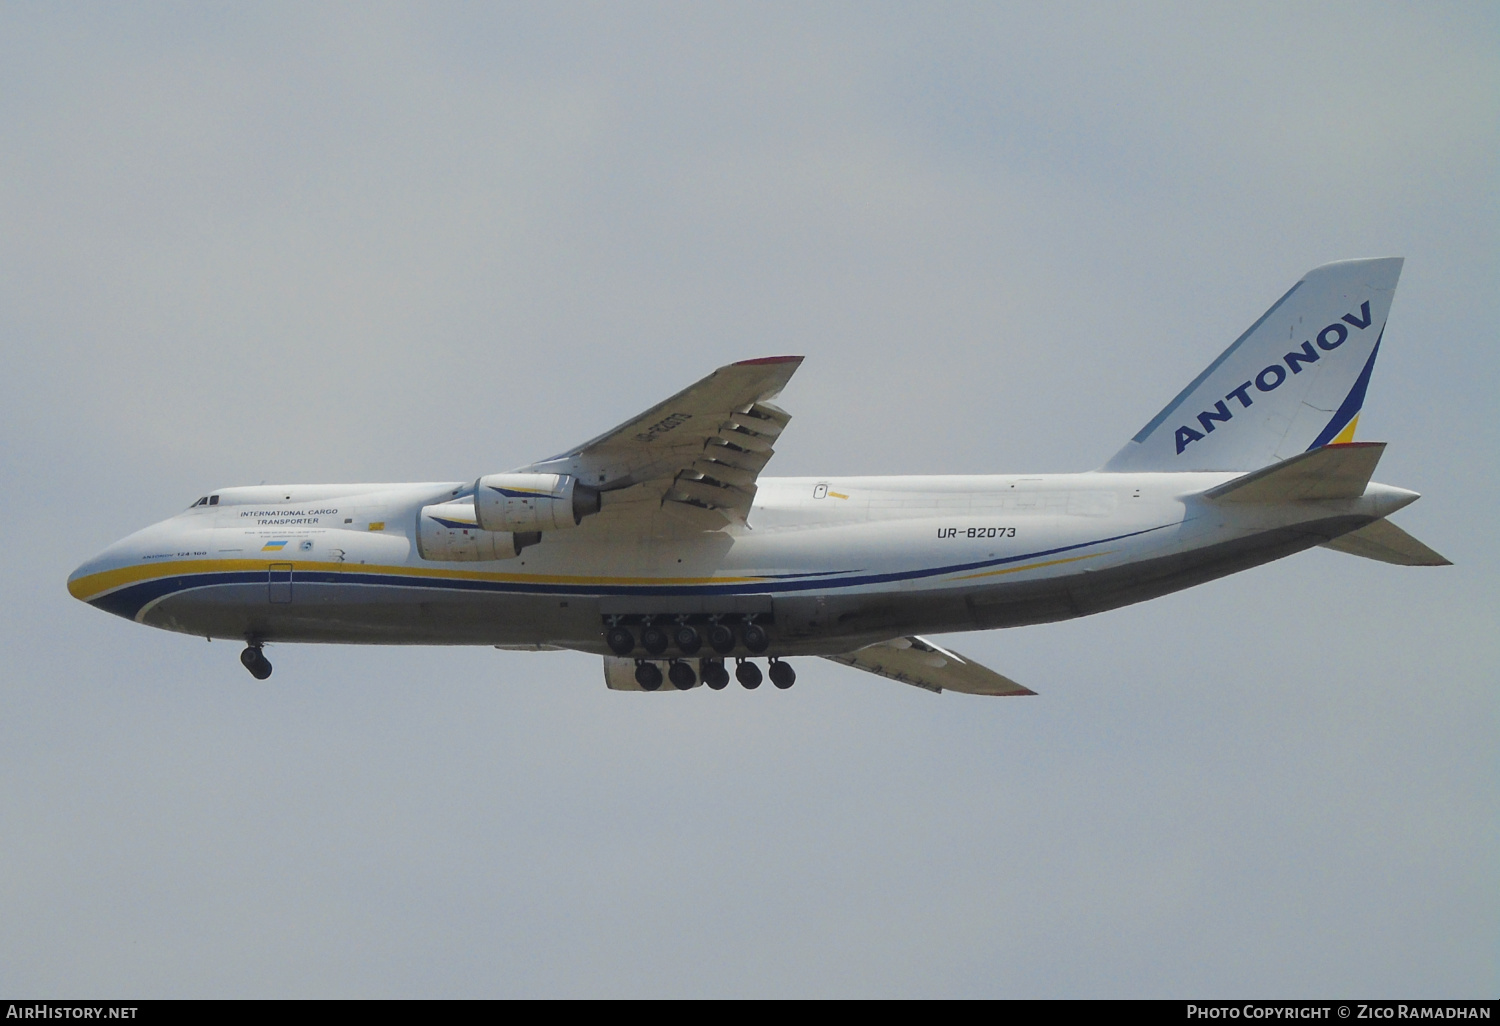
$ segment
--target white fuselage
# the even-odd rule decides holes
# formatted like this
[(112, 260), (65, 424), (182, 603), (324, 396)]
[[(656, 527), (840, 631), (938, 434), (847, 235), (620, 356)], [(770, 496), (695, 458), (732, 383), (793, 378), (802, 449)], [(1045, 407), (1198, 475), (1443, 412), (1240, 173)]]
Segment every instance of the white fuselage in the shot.
[(512, 559), (449, 563), (423, 559), (414, 540), (420, 508), (469, 494), (461, 483), (230, 488), (215, 492), (216, 504), (195, 507), (126, 538), (79, 568), (68, 581), (73, 595), (138, 622), (190, 634), (253, 641), (487, 645), (605, 652), (602, 627), (613, 620), (729, 615), (756, 617), (770, 629), (773, 654), (831, 654), (899, 635), (994, 628), (1069, 618), (1157, 596), (1305, 549), (1369, 523), (1416, 498), (1413, 492), (1371, 484), (1360, 499), (1225, 507), (1203, 500), (1201, 492), (1238, 476), (1234, 473), (1092, 473), (1065, 475), (761, 479), (747, 525), (689, 532), (665, 510), (643, 532), (638, 508), (621, 516), (607, 493), (602, 510), (573, 529), (551, 532)]

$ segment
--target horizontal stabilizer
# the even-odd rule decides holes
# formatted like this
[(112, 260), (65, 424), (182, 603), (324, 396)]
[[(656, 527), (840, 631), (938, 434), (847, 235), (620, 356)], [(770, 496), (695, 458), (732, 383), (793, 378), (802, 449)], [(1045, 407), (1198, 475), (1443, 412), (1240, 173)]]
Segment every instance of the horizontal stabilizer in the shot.
[(1265, 504), (1358, 498), (1364, 494), (1385, 447), (1385, 443), (1345, 443), (1329, 445), (1306, 452), (1237, 478), (1204, 493), (1205, 497), (1218, 503), (1250, 503)]
[(833, 661), (937, 693), (948, 690), (971, 694), (1004, 696), (1036, 694), (1030, 690), (1004, 676), (920, 637), (911, 636), (871, 645), (853, 652), (825, 657)]
[(1324, 543), (1324, 547), (1349, 554), (1392, 564), (1410, 566), (1437, 566), (1452, 565), (1451, 562), (1388, 520), (1380, 519), (1358, 530)]

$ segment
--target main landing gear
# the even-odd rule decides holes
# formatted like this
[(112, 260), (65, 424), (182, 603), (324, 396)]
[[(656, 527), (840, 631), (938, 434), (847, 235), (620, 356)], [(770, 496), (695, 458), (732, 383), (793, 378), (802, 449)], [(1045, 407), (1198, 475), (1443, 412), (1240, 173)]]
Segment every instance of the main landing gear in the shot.
[[(774, 686), (782, 690), (792, 687), (796, 679), (795, 671), (791, 665), (775, 657), (770, 657), (767, 672)], [(744, 688), (753, 690), (761, 685), (763, 679), (760, 669), (753, 663), (743, 659), (738, 659), (736, 669), (736, 677)]]
[(779, 689), (786, 690), (794, 685), (796, 677), (794, 669), (788, 664), (776, 658), (772, 658), (769, 662), (768, 673), (773, 684)]
[(739, 623), (738, 630), (729, 623), (714, 621), (695, 626), (682, 616), (674, 624), (663, 617), (650, 617), (635, 630), (617, 617), (607, 617), (604, 639), (608, 648), (617, 656), (629, 657), (640, 647), (652, 658), (662, 657), (671, 648), (675, 648), (675, 656), (696, 657), (706, 644), (719, 656), (728, 656), (741, 646), (743, 651), (756, 655), (764, 654), (770, 646), (771, 638), (765, 626), (752, 620)]
[(745, 689), (752, 690), (759, 687), (762, 681), (762, 674), (758, 666), (743, 659), (737, 659), (735, 677)]
[(767, 659), (769, 676), (774, 686), (784, 691), (796, 682), (795, 670), (777, 656), (765, 654), (772, 648), (772, 637), (767, 623), (756, 622), (757, 614), (653, 614), (605, 615), (603, 638), (608, 649), (616, 656), (635, 660), (634, 680), (641, 689), (656, 692), (669, 684), (673, 689), (687, 691), (701, 682), (716, 691), (727, 687), (732, 677), (726, 663), (733, 658), (733, 677), (747, 690), (757, 689), (765, 679), (761, 668), (750, 660), (758, 655)]
[(663, 680), (662, 672), (654, 663), (646, 661), (638, 661), (635, 672), (635, 679), (638, 685), (644, 690), (654, 692), (660, 688)]
[[(696, 686), (700, 673), (703, 684), (716, 691), (724, 689), (730, 683), (730, 674), (723, 660), (704, 657), (696, 674), (691, 662), (680, 660), (668, 661), (665, 675), (657, 662), (647, 659), (637, 659), (633, 678), (643, 690), (652, 692), (660, 690), (668, 682), (675, 690), (686, 691)], [(735, 658), (734, 678), (747, 690), (754, 690), (760, 686), (764, 679), (761, 669), (753, 662), (745, 658)], [(795, 684), (796, 674), (791, 665), (773, 656), (769, 661), (768, 673), (772, 683), (779, 689), (785, 690)]]
[(705, 684), (712, 690), (722, 690), (728, 685), (730, 678), (722, 660), (716, 660), (704, 659), (701, 664), (701, 675)]
[(241, 654), (240, 661), (256, 680), (264, 680), (270, 677), (273, 669), (272, 665), (265, 656), (260, 643), (251, 642)]

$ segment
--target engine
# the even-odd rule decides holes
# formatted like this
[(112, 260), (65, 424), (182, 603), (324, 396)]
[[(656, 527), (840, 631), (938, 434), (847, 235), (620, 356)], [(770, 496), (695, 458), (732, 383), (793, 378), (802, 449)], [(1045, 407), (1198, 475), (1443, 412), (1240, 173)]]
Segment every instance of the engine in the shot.
[(599, 512), (601, 495), (597, 490), (581, 484), (571, 475), (513, 473), (489, 475), (481, 478), (475, 484), (475, 509), (479, 526), (487, 531), (535, 532), (574, 528), (585, 516)]
[(474, 505), (466, 501), (425, 506), (421, 509), (418, 517), (417, 546), (421, 558), (434, 561), (480, 561), (510, 559), (518, 555), (523, 548), (540, 540), (539, 534), (483, 530), (476, 521)]

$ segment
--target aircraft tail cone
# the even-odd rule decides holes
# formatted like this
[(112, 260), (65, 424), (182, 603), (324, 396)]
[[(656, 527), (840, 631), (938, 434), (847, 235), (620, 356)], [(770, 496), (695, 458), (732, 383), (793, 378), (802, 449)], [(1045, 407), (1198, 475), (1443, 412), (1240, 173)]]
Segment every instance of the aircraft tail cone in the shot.
[(1417, 492), (1397, 487), (1372, 482), (1367, 487), (1363, 497), (1372, 507), (1376, 515), (1383, 518), (1415, 502), (1421, 496)]

